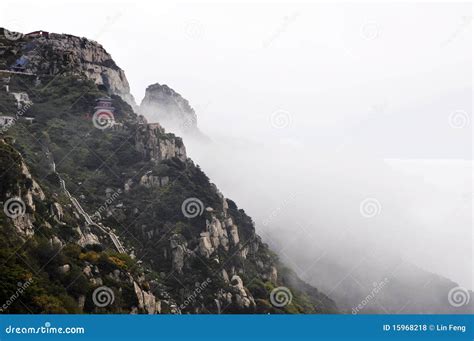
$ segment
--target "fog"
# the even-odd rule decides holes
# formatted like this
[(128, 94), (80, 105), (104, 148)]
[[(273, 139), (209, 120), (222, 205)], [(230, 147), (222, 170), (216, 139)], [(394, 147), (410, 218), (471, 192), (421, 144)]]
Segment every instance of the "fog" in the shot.
[(473, 288), (472, 267), (472, 17), (470, 4), (332, 4), (243, 2), (239, 4), (155, 2), (111, 4), (99, 1), (78, 5), (56, 2), (53, 16), (47, 2), (2, 3), (5, 26), (26, 32), (38, 29), (89, 37), (102, 43), (126, 73), (136, 100), (143, 98), (145, 87), (156, 82), (168, 85), (188, 99), (196, 111), (200, 130), (213, 141), (205, 145), (184, 136), (188, 153), (224, 193), (254, 218), (257, 230), (289, 266), (305, 278), (327, 258), (352, 268), (369, 261), (382, 267), (380, 261), (387, 254), (448, 278), (467, 288)]

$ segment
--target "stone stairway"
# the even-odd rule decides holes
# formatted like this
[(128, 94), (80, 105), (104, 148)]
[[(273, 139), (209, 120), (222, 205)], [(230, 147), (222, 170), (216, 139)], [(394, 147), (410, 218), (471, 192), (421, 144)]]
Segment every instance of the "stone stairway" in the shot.
[[(106, 228), (94, 222), (90, 216), (82, 207), (76, 198), (72, 196), (68, 190), (67, 190), (65, 182), (55, 170), (55, 174), (58, 176), (61, 189), (69, 199), (76, 210), (84, 219), (88, 227), (89, 226), (93, 226), (99, 229), (100, 231), (109, 236), (114, 246), (119, 253), (126, 253), (126, 251), (122, 244), (119, 240), (117, 236), (112, 232), (110, 228)], [(55, 169), (55, 165), (53, 160), (52, 165), (52, 169), (56, 170)]]

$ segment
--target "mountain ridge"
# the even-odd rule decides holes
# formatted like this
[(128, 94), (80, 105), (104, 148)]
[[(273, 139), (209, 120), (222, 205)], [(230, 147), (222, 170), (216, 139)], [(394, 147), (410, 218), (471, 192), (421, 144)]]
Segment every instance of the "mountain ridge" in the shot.
[[(15, 242), (25, 246), (25, 257), (31, 264), (32, 273), (23, 273), (20, 266), (3, 270), (9, 273), (21, 272), (21, 277), (33, 278), (34, 290), (23, 300), (32, 312), (199, 313), (329, 313), (338, 312), (334, 302), (298, 278), (295, 273), (283, 266), (256, 233), (253, 221), (231, 199), (226, 199), (201, 170), (187, 156), (182, 139), (164, 130), (159, 123), (148, 123), (144, 117), (136, 113), (125, 75), (102, 48), (84, 38), (49, 34), (36, 36), (23, 36), (14, 40), (3, 38), (0, 59), (5, 68), (19, 73), (4, 71), (8, 76), (7, 88), (0, 97), (2, 112), (18, 112), (12, 125), (4, 128), (1, 144), (9, 156), (24, 163), (45, 196), (31, 196), (29, 183), (3, 169), (16, 190), (18, 202), (25, 204), (22, 216), (30, 214), (31, 244), (25, 242), (25, 237), (5, 212), (1, 212), (3, 233), (17, 228), (17, 234), (5, 240), (5, 259)], [(109, 94), (113, 119), (96, 119), (105, 113), (97, 111), (92, 115), (97, 100), (108, 101)], [(114, 299), (105, 307), (93, 300), (99, 288)], [(16, 275), (1, 288), (2, 298), (8, 298), (13, 282), (20, 279)], [(3, 189), (0, 193), (4, 205), (11, 198), (12, 192)], [(6, 312), (22, 312), (21, 304), (15, 303), (7, 308)], [(28, 99), (28, 107), (17, 101), (14, 92)], [(121, 240), (125, 253), (115, 246), (113, 235)], [(94, 211), (98, 213), (96, 222), (88, 221)]]

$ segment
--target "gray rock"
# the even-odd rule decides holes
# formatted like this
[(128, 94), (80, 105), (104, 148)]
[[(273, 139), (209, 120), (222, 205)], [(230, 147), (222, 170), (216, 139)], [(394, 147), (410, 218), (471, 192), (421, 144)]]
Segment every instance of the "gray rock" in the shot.
[(26, 71), (37, 74), (48, 74), (53, 75), (58, 74), (66, 69), (74, 69), (76, 73), (81, 73), (98, 85), (106, 87), (110, 94), (115, 94), (121, 97), (134, 108), (137, 107), (134, 99), (130, 92), (130, 87), (124, 72), (115, 64), (110, 55), (101, 45), (96, 42), (82, 38), (69, 35), (51, 33), (48, 39), (40, 37), (35, 39), (32, 43), (35, 47), (24, 51), (24, 56), (30, 61), (26, 66)]
[(175, 157), (184, 162), (187, 159), (186, 150), (181, 138), (177, 137), (173, 137), (169, 135), (165, 135), (165, 132), (161, 125), (157, 123), (144, 125), (137, 131), (135, 143), (136, 149), (145, 157), (156, 163)]
[(169, 182), (169, 177), (165, 176), (165, 177), (156, 176), (151, 174), (144, 174), (140, 179), (140, 185), (142, 185), (148, 188), (161, 187), (167, 185)]
[(63, 274), (64, 274), (70, 271), (71, 266), (69, 264), (65, 264), (61, 266), (58, 269), (59, 272)]
[(187, 100), (166, 85), (161, 85), (157, 83), (147, 87), (145, 96), (140, 105), (140, 114), (144, 115), (150, 122), (159, 122), (168, 130), (180, 135), (197, 132), (197, 116)]
[(57, 246), (57, 247), (61, 248), (63, 245), (62, 241), (56, 236), (53, 236), (49, 241), (51, 247)]
[(170, 242), (171, 255), (172, 269), (176, 272), (181, 273), (184, 266), (185, 261), (185, 257), (190, 254), (189, 250), (187, 249), (187, 245), (185, 240), (183, 236), (179, 234), (176, 234), (171, 237)]
[(61, 221), (64, 215), (64, 212), (62, 207), (59, 203), (55, 202), (51, 205), (51, 214), (55, 217), (60, 221)]
[(204, 232), (200, 234), (200, 236), (198, 249), (198, 253), (203, 256), (207, 258), (211, 257), (210, 256), (214, 251), (210, 238), (210, 236), (209, 232)]
[(148, 292), (144, 290), (139, 286), (137, 282), (133, 282), (134, 290), (138, 300), (139, 304), (138, 308), (145, 311), (146, 313), (150, 314), (161, 313), (161, 302), (158, 300), (156, 298), (153, 294)]
[(83, 310), (85, 303), (85, 301), (86, 297), (84, 295), (80, 295), (78, 299), (78, 308), (82, 310)]
[(84, 274), (88, 277), (91, 277), (92, 275), (92, 270), (90, 266), (88, 264), (86, 267), (85, 266), (83, 270), (82, 270)]

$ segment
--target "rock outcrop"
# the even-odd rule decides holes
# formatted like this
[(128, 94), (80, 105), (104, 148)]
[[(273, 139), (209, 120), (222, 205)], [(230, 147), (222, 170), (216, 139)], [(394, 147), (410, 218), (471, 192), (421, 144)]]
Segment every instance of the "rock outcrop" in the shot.
[[(33, 233), (33, 243), (27, 243), (28, 255), (40, 255), (28, 259), (29, 263), (37, 263), (38, 285), (46, 288), (54, 282), (59, 294), (51, 293), (52, 299), (30, 297), (27, 304), (38, 312), (65, 313), (207, 313), (234, 313), (331, 312), (336, 310), (334, 303), (316, 290), (312, 292), (294, 290), (295, 305), (283, 308), (271, 306), (270, 293), (274, 287), (285, 285), (285, 271), (276, 257), (256, 233), (252, 219), (230, 199), (226, 199), (200, 168), (187, 155), (182, 139), (165, 130), (160, 123), (172, 122), (182, 128), (197, 129), (195, 115), (188, 102), (168, 87), (157, 85), (150, 87), (142, 108), (152, 110), (155, 102), (162, 104), (166, 115), (157, 123), (148, 123), (127, 104), (128, 85), (124, 75), (101, 46), (94, 42), (77, 37), (51, 34), (25, 37), (14, 42), (0, 39), (5, 45), (11, 60), (21, 58), (27, 74), (21, 72), (11, 73), (20, 79), (37, 74), (36, 81), (25, 87), (22, 82), (12, 82), (18, 102), (27, 103), (25, 93), (41, 105), (32, 105), (28, 113), (34, 120), (34, 125), (9, 129), (9, 133), (16, 142), (0, 147), (0, 174), (7, 172), (0, 183), (0, 200), (20, 195), (31, 215), (29, 222), (15, 222), (0, 213), (0, 217), (6, 224), (4, 229), (0, 223), (0, 241), (10, 234), (26, 236), (36, 226), (48, 233)], [(85, 113), (96, 105), (96, 99), (110, 94), (121, 96), (111, 96), (116, 122), (123, 128), (96, 130)], [(107, 307), (94, 303), (94, 291), (103, 287), (113, 299)], [(20, 162), (14, 171), (8, 171), (12, 158), (22, 159), (15, 149), (21, 150), (31, 172), (27, 174)], [(56, 167), (52, 155), (71, 157)], [(75, 286), (61, 285), (69, 282), (69, 276), (77, 279)], [(18, 174), (22, 174), (22, 192), (18, 192)], [(114, 189), (123, 187), (120, 198), (113, 196)], [(35, 91), (47, 82), (49, 91)], [(11, 311), (22, 312), (22, 306), (15, 306)], [(11, 61), (0, 56), (0, 61), (7, 65)], [(97, 222), (88, 213), (97, 212)], [(12, 109), (18, 109), (11, 95)], [(61, 302), (51, 308), (49, 302)], [(85, 76), (96, 83), (84, 81)]]
[(187, 158), (186, 153), (186, 149), (181, 138), (173, 136), (172, 134), (166, 134), (164, 129), (159, 123), (153, 123), (149, 124), (142, 124), (136, 135), (136, 148), (145, 158), (157, 163), (161, 161), (175, 157), (184, 162)]
[(140, 185), (141, 185), (148, 188), (153, 188), (166, 186), (169, 183), (170, 179), (167, 175), (162, 177), (151, 174), (151, 171), (143, 175), (140, 179)]
[(200, 134), (197, 127), (197, 118), (194, 110), (186, 99), (166, 85), (161, 85), (157, 83), (147, 87), (145, 95), (140, 105), (139, 112), (146, 117), (149, 122), (158, 122), (168, 131), (181, 135), (193, 135)]
[(118, 95), (133, 107), (136, 108), (135, 100), (131, 94), (128, 81), (123, 70), (119, 68), (113, 60), (110, 54), (97, 42), (72, 35), (51, 33), (47, 35), (38, 35), (26, 36), (17, 42), (22, 54), (21, 58), (17, 59), (11, 67), (15, 66), (18, 62), (26, 69), (23, 71), (39, 75), (56, 75), (62, 73), (72, 73), (85, 76), (89, 79), (93, 80), (97, 85), (102, 86), (111, 94)]
[(144, 311), (149, 314), (161, 314), (161, 301), (157, 299), (154, 295), (144, 290), (142, 290), (138, 283), (134, 281), (133, 284), (135, 293), (137, 297), (138, 303), (138, 308)]
[[(18, 233), (23, 239), (34, 235), (34, 229), (36, 206), (35, 202), (40, 201), (41, 202), (45, 200), (45, 195), (43, 191), (31, 174), (26, 164), (19, 154), (14, 151), (13, 152), (19, 163), (18, 168), (19, 173), (15, 175), (19, 178), (11, 182), (15, 184), (4, 193), (4, 200), (3, 204), (4, 212), (10, 217), (15, 228)], [(6, 146), (4, 141), (0, 139), (0, 145)], [(15, 166), (13, 163), (7, 166), (10, 167)]]
[(255, 302), (253, 298), (245, 287), (243, 281), (240, 276), (236, 275), (234, 275), (231, 280), (230, 282), (236, 299), (236, 303), (238, 306), (245, 307), (247, 308), (251, 306), (255, 306)]

